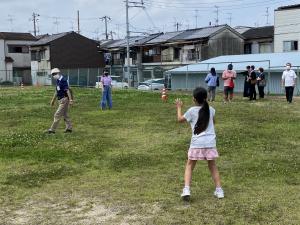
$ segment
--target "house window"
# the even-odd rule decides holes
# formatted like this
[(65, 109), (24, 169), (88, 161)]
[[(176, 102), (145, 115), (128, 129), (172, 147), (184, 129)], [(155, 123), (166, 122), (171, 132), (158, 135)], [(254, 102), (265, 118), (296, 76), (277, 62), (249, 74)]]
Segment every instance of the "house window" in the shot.
[(40, 52), (39, 50), (39, 57), (41, 60), (45, 59), (45, 50), (41, 50)]
[(284, 41), (283, 44), (283, 51), (286, 52), (294, 51), (298, 51), (298, 41)]
[(31, 52), (31, 61), (38, 61), (39, 60), (38, 53), (38, 52), (34, 50), (32, 51)]
[(22, 46), (12, 45), (8, 45), (8, 52), (11, 53), (19, 53), (23, 54), (22, 53), (26, 54), (29, 53), (29, 47), (27, 46)]
[(174, 48), (174, 59), (176, 60), (180, 59), (180, 48)]
[(252, 45), (250, 42), (249, 44), (245, 44), (244, 49), (244, 53), (247, 54), (251, 54), (252, 52)]
[(272, 44), (270, 43), (260, 43), (259, 46), (259, 53), (272, 53)]

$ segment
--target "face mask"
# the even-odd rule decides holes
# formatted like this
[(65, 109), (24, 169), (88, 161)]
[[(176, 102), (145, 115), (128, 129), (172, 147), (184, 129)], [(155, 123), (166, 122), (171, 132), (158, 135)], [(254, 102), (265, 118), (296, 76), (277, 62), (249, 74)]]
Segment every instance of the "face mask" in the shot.
[(292, 68), (290, 66), (286, 66), (286, 69), (289, 70)]
[(57, 74), (52, 77), (57, 80), (59, 79), (59, 75)]

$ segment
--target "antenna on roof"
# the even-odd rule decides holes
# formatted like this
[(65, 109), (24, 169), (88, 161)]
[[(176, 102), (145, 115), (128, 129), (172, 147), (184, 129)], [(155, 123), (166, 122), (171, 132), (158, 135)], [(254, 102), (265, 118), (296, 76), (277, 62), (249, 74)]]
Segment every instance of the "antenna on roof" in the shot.
[(195, 28), (198, 28), (198, 14), (199, 10), (197, 10), (199, 9), (195, 10)]
[(13, 21), (15, 20), (12, 15), (8, 15), (8, 19), (7, 19), (10, 23), (10, 27), (11, 27), (10, 31), (13, 32)]
[(219, 24), (219, 6), (215, 6), (217, 5), (213, 6), (217, 9), (214, 11), (216, 13), (215, 24), (217, 27)]
[(266, 10), (266, 15), (265, 13), (266, 19), (266, 25), (269, 25), (269, 15), (270, 17), (269, 11), (269, 7), (267, 7)]

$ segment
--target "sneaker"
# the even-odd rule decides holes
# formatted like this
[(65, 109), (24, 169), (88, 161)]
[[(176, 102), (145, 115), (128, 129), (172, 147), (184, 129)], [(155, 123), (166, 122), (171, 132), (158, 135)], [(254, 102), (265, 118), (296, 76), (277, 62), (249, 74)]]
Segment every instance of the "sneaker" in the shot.
[(219, 199), (224, 198), (224, 193), (223, 189), (219, 188), (221, 189), (216, 189), (214, 193), (214, 196), (218, 198)]
[(181, 197), (182, 197), (184, 201), (189, 201), (190, 197), (190, 189), (185, 187), (184, 189), (183, 187), (183, 193), (182, 191)]
[(63, 132), (66, 133), (72, 133), (72, 130), (71, 129), (67, 129)]
[(46, 131), (45, 132), (45, 133), (50, 134), (55, 134), (55, 131), (54, 131), (50, 129)]

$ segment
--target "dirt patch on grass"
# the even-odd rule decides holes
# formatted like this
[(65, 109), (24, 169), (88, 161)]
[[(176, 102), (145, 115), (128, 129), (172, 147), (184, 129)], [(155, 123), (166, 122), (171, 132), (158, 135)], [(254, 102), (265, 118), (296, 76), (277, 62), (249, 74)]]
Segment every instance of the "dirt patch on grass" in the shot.
[[(104, 204), (100, 199), (60, 199), (65, 201), (58, 202), (48, 199), (49, 200), (35, 201), (28, 201), (16, 209), (3, 211), (0, 210), (1, 222), (7, 225), (23, 225), (28, 224), (33, 225), (42, 224), (78, 225), (104, 225), (108, 224), (131, 225), (146, 224), (143, 221), (150, 219), (161, 209), (157, 204), (151, 206), (142, 204), (138, 207), (127, 207), (123, 206), (109, 207)], [(146, 218), (144, 213), (138, 212), (140, 208), (147, 209)]]

